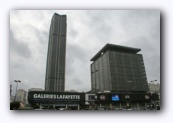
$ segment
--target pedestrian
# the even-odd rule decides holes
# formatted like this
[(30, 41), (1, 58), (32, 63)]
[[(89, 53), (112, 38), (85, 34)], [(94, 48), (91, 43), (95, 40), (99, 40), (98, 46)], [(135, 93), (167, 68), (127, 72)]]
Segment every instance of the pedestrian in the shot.
[(10, 110), (21, 110), (19, 109), (24, 107), (24, 104), (20, 101), (13, 101), (15, 102), (11, 102), (10, 105)]

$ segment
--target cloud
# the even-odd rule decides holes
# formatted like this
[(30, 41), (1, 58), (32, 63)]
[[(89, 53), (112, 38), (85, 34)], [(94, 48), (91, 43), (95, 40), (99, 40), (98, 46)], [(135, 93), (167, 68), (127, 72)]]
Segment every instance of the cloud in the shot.
[(151, 81), (157, 79), (159, 83), (160, 81), (160, 12), (157, 10), (153, 10), (147, 11), (149, 10), (144, 10), (138, 11), (132, 10), (125, 13), (124, 13), (121, 19), (122, 19), (122, 26), (128, 38), (123, 44), (129, 46), (139, 48), (141, 49), (141, 52), (138, 52), (143, 55), (143, 57), (145, 65), (146, 72), (148, 80), (149, 81)]
[(20, 56), (26, 58), (30, 58), (31, 56), (31, 52), (27, 44), (17, 40), (14, 36), (13, 32), (12, 31), (11, 29), (10, 31), (10, 51), (11, 49), (14, 53), (15, 52)]
[(108, 43), (138, 48), (139, 48), (143, 51), (139, 52), (143, 55), (148, 81), (158, 79), (159, 82), (160, 74), (160, 12), (156, 10), (88, 10), (14, 10), (10, 12), (10, 82), (15, 86), (14, 79), (18, 79), (23, 80), (19, 87), (23, 88), (26, 90), (36, 87), (44, 88), (47, 57), (47, 53), (49, 34), (51, 19), (54, 13), (63, 14), (67, 14), (67, 28), (66, 63), (66, 85), (65, 87), (67, 90), (72, 89), (80, 91), (88, 91), (91, 89), (90, 68), (90, 59), (104, 46)]

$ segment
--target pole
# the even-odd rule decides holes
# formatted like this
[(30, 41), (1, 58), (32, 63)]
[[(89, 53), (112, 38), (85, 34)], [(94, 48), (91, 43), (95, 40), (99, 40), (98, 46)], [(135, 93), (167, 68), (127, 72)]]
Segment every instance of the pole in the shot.
[(15, 97), (14, 101), (16, 101), (16, 97), (17, 93), (18, 81), (16, 87)]
[(137, 101), (137, 108), (139, 111), (139, 105)]
[(18, 82), (22, 82), (19, 80), (18, 81), (16, 80), (13, 81), (17, 82), (15, 95), (14, 101), (16, 101), (17, 91), (18, 86)]

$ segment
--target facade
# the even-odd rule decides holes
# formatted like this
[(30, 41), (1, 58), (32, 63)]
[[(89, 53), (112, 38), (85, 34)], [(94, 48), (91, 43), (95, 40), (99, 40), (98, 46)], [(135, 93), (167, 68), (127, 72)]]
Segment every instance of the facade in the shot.
[[(112, 93), (98, 93), (97, 96), (97, 106), (99, 106), (99, 108), (110, 109), (119, 110), (125, 109), (142, 110), (148, 110), (150, 107), (152, 110), (156, 108), (157, 102), (159, 99), (158, 94), (154, 93), (154, 94), (146, 92), (114, 92)], [(153, 104), (150, 102), (154, 102), (153, 105), (153, 107), (149, 106), (149, 105)]]
[(140, 49), (134, 48), (116, 45), (111, 44), (107, 44), (90, 60), (94, 63), (91, 64), (91, 88), (93, 92), (99, 92), (109, 91), (113, 92), (134, 91), (144, 91), (144, 92), (148, 91), (148, 87), (146, 74), (142, 55), (137, 53), (142, 50)]
[(149, 86), (149, 90), (152, 92), (156, 93), (160, 93), (160, 84), (158, 83), (149, 83), (148, 86)]
[(82, 107), (85, 103), (85, 93), (69, 92), (58, 92), (42, 91), (31, 91), (29, 92), (28, 93), (28, 100), (29, 104), (33, 107), (37, 107), (39, 106), (47, 108), (56, 109), (63, 107), (64, 108), (79, 110), (81, 105)]
[[(64, 108), (67, 110), (122, 110), (126, 109), (141, 110), (146, 110), (150, 108), (152, 109), (152, 110), (156, 108), (157, 102), (159, 101), (159, 97), (158, 94), (154, 93), (144, 92), (120, 92), (104, 93), (90, 94), (86, 93), (68, 92), (59, 92), (35, 91), (32, 91), (28, 92), (28, 101), (30, 105), (34, 108), (50, 109), (55, 110), (59, 110), (60, 108)], [(152, 105), (153, 107), (149, 106)]]
[(45, 90), (48, 91), (60, 92), (64, 92), (65, 88), (65, 71), (66, 53), (66, 26), (67, 28), (66, 19), (66, 15), (60, 15), (55, 13), (52, 18), (50, 27), (49, 40), (48, 48), (47, 61), (46, 73), (45, 82)]

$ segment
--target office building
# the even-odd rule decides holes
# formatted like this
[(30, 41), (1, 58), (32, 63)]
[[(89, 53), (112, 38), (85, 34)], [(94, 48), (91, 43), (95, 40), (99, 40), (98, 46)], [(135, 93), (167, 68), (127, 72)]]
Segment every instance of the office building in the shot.
[(110, 44), (106, 44), (91, 60), (93, 62), (91, 65), (91, 88), (93, 92), (97, 92), (101, 91), (102, 92), (106, 91), (117, 92), (127, 91), (130, 92), (136, 92), (134, 91), (144, 92), (148, 91), (148, 87), (146, 74), (144, 64), (143, 58), (141, 54), (136, 54), (142, 49), (128, 47)]
[(66, 19), (66, 15), (60, 15), (55, 13), (52, 18), (50, 27), (49, 40), (48, 48), (47, 61), (46, 73), (45, 82), (45, 90), (48, 91), (60, 92), (64, 92), (65, 88), (65, 71), (66, 53), (66, 26), (67, 28)]

